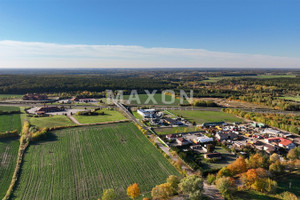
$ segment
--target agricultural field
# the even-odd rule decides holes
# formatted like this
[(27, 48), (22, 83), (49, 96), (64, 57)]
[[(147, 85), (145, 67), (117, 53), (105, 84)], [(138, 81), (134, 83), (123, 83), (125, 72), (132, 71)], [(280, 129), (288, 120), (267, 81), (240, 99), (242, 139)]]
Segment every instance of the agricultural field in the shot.
[[(180, 100), (179, 98), (175, 98), (173, 103), (169, 104), (165, 104), (163, 101), (163, 95), (161, 94), (156, 94), (155, 93), (154, 98), (156, 102), (155, 104), (153, 101), (151, 101), (147, 103), (146, 102), (148, 98), (148, 95), (146, 94), (141, 94), (139, 95), (138, 95), (141, 102), (140, 106), (141, 105), (163, 105), (178, 106), (180, 104)], [(166, 99), (167, 102), (171, 102), (173, 97), (169, 95), (165, 95)], [(131, 95), (125, 95), (123, 96), (124, 100), (128, 100), (130, 96)], [(129, 103), (137, 106), (138, 102), (134, 100)], [(188, 104), (188, 102), (187, 100), (183, 100), (184, 105), (185, 104)]]
[(279, 97), (279, 98), (287, 100), (296, 101), (300, 102), (300, 96), (296, 97), (298, 96), (286, 96), (284, 97)]
[[(0, 115), (0, 132), (10, 131), (15, 130), (21, 131), (21, 121), (20, 114), (9, 114), (5, 115)], [(18, 111), (20, 110), (19, 107), (6, 107), (2, 106), (1, 105), (0, 110), (5, 111)]]
[(179, 110), (172, 110), (171, 113), (173, 113), (178, 116), (182, 116), (187, 120), (191, 122), (196, 122), (197, 124), (201, 124), (207, 122), (218, 122), (222, 121), (229, 122), (242, 122), (242, 119), (238, 118), (235, 116), (231, 114), (226, 113), (217, 111), (207, 111)]
[(132, 123), (120, 123), (118, 124), (71, 128), (62, 130), (54, 131), (53, 136), (46, 141), (31, 145), (26, 153), (21, 175), (15, 191), (13, 195), (13, 199), (41, 199), (45, 200), (50, 199), (96, 199), (101, 197), (103, 189), (114, 188), (119, 195), (118, 199), (128, 199), (126, 196), (126, 188), (131, 184), (135, 182), (139, 184), (142, 193), (148, 193), (155, 185), (163, 183), (170, 174), (179, 175), (176, 170)]
[(20, 99), (24, 96), (23, 95), (13, 94), (0, 94), (0, 100), (4, 100), (15, 99)]
[(121, 120), (125, 120), (126, 119), (119, 111), (111, 110), (103, 110), (104, 114), (105, 115), (88, 116), (76, 115), (72, 116), (81, 123), (84, 124), (96, 123), (107, 122), (117, 121)]
[(61, 115), (55, 115), (51, 116), (51, 115), (48, 117), (31, 117), (29, 120), (30, 124), (37, 127), (42, 128), (47, 128), (63, 126), (68, 126), (75, 125), (67, 116)]
[(154, 128), (155, 132), (159, 135), (175, 134), (176, 133), (192, 132), (197, 131), (200, 129), (196, 127), (167, 127), (165, 128)]
[(0, 190), (0, 199), (2, 199), (5, 195), (8, 189), (11, 182), (16, 163), (18, 151), (19, 143), (18, 139), (14, 138), (1, 138), (0, 141), (0, 181), (1, 185)]

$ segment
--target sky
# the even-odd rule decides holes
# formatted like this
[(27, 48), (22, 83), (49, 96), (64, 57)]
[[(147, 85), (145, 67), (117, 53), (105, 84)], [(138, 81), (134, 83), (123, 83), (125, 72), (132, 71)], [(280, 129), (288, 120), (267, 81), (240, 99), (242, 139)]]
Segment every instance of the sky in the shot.
[(120, 68), (125, 67), (129, 68), (180, 67), (197, 67), (276, 68), (300, 68), (300, 0), (294, 0), (59, 0), (0, 0), (0, 68)]

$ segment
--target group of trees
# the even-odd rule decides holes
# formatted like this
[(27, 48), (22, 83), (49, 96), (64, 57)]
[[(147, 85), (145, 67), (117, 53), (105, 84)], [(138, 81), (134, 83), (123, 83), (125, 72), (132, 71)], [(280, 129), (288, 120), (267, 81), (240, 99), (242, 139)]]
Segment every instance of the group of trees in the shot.
[[(203, 192), (203, 179), (197, 175), (193, 175), (187, 176), (181, 179), (176, 176), (172, 175), (167, 178), (166, 183), (161, 184), (154, 187), (151, 192), (152, 200), (168, 200), (173, 196), (179, 194), (183, 194), (188, 196), (192, 200), (201, 200)], [(131, 199), (135, 199), (141, 196), (141, 192), (139, 186), (136, 182), (127, 188), (127, 196)], [(106, 189), (103, 193), (101, 200), (117, 200), (119, 196), (114, 189)], [(143, 200), (150, 200), (150, 198), (143, 198)]]
[(300, 134), (300, 117), (299, 115), (289, 114), (285, 114), (267, 113), (247, 112), (239, 109), (235, 109), (227, 108), (221, 110), (225, 112), (232, 114), (251, 120), (263, 123), (267, 125), (291, 132), (296, 134)]
[[(238, 189), (235, 183), (237, 180), (243, 184), (239, 186), (239, 190), (244, 189), (248, 190), (250, 189), (255, 190), (261, 192), (274, 194), (277, 187), (277, 183), (275, 179), (280, 178), (278, 177), (287, 172), (285, 171), (287, 170), (291, 171), (299, 169), (300, 165), (300, 147), (297, 147), (291, 150), (290, 150), (285, 160), (280, 159), (279, 155), (274, 153), (270, 156), (266, 155), (262, 155), (258, 153), (251, 155), (247, 160), (242, 157), (237, 158), (234, 162), (227, 166), (222, 168), (217, 174), (218, 175), (210, 174), (207, 176), (207, 180), (208, 184), (216, 184), (216, 186), (224, 198), (231, 199), (233, 193)], [(289, 199), (287, 198), (283, 198), (283, 196), (290, 196), (294, 197), (296, 195), (289, 193), (285, 193), (280, 196), (284, 199)]]
[(210, 100), (205, 101), (203, 100), (197, 100), (193, 102), (193, 105), (199, 107), (215, 107), (219, 106), (217, 104)]

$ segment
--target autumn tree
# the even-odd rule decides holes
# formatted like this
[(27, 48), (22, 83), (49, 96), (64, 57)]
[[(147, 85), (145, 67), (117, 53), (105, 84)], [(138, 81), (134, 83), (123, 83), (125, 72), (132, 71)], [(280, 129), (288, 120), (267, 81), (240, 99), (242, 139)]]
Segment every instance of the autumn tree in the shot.
[(287, 158), (292, 160), (299, 159), (300, 159), (300, 147), (296, 147), (293, 149), (289, 150), (288, 155), (287, 153)]
[(221, 168), (217, 174), (217, 178), (219, 178), (225, 176), (231, 176), (232, 174), (232, 173), (226, 166), (222, 168)]
[(168, 183), (163, 183), (165, 184), (158, 185), (152, 189), (152, 190), (151, 194), (153, 199), (156, 200), (166, 200), (170, 198), (173, 194), (174, 192), (174, 188)]
[(228, 171), (229, 170), (234, 174), (239, 174), (247, 171), (247, 165), (245, 159), (241, 157), (237, 158), (232, 164), (228, 165), (227, 169), (228, 167)]
[(257, 168), (262, 167), (260, 168), (265, 168), (267, 165), (266, 159), (262, 156), (256, 153), (255, 155), (250, 156), (250, 158), (248, 160), (247, 164), (249, 169), (254, 168), (254, 169)]
[(131, 185), (127, 188), (127, 193), (128, 197), (132, 198), (130, 199), (135, 199), (140, 196), (140, 189), (137, 183), (135, 183)]
[(168, 182), (173, 189), (173, 193), (175, 194), (178, 193), (178, 185), (180, 182), (180, 178), (179, 180), (178, 176), (170, 175), (167, 179), (167, 184)]
[(182, 179), (179, 184), (179, 189), (182, 193), (187, 194), (188, 194), (190, 199), (193, 200), (200, 200), (202, 199), (203, 187), (203, 179), (199, 177), (196, 175), (190, 175), (192, 176), (188, 176)]
[(260, 178), (258, 179), (253, 183), (251, 187), (255, 190), (262, 192), (274, 193), (276, 191), (277, 187), (277, 182), (269, 178)]
[(102, 200), (116, 200), (117, 198), (117, 196), (114, 189), (108, 189), (104, 190), (102, 197)]
[(276, 161), (280, 159), (280, 156), (278, 154), (274, 153), (270, 156), (270, 162), (274, 163)]
[(275, 161), (277, 162), (272, 163), (269, 167), (269, 171), (273, 173), (274, 174), (281, 174), (284, 170), (284, 165), (281, 164), (280, 160)]
[(298, 197), (294, 194), (290, 192), (287, 191), (280, 194), (280, 195), (283, 200), (298, 200)]

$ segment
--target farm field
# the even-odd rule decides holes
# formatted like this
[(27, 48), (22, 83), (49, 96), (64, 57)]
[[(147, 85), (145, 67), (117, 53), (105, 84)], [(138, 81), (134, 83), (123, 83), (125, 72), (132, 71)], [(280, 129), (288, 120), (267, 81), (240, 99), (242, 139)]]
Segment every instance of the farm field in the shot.
[(52, 115), (54, 116), (44, 117), (31, 117), (29, 120), (30, 124), (40, 128), (49, 128), (53, 127), (66, 126), (75, 125), (67, 116), (61, 115)]
[(178, 116), (182, 116), (187, 120), (191, 122), (195, 121), (197, 124), (201, 124), (207, 122), (218, 122), (222, 121), (229, 122), (240, 122), (243, 120), (234, 116), (234, 115), (222, 112), (214, 111), (201, 111), (183, 110), (172, 110), (171, 113), (173, 113)]
[(297, 96), (287, 96), (283, 97), (279, 97), (279, 98), (287, 100), (295, 101), (299, 101), (300, 103), (300, 96), (296, 97)]
[[(163, 95), (161, 94), (156, 94), (155, 93), (154, 98), (156, 102), (155, 104), (153, 101), (151, 101), (146, 104), (147, 98), (148, 100), (148, 95), (146, 94), (142, 94), (138, 95), (141, 102), (141, 105), (165, 105), (178, 106), (180, 103), (180, 99), (176, 98), (175, 98), (173, 103), (169, 104), (164, 104), (163, 100)], [(172, 96), (168, 95), (164, 95), (166, 96), (166, 100), (167, 102), (171, 102), (172, 100)], [(131, 95), (124, 95), (124, 100), (128, 100), (130, 96)], [(134, 100), (129, 103), (134, 105), (138, 104), (138, 102)], [(183, 100), (184, 105), (185, 104), (188, 104), (188, 102), (187, 100)]]
[(15, 111), (20, 111), (19, 107), (11, 106), (0, 106), (0, 111), (6, 111), (4, 112)]
[(193, 127), (169, 127), (165, 128), (154, 128), (155, 132), (159, 135), (175, 134), (176, 133), (193, 132), (199, 130), (199, 128)]
[(0, 94), (0, 100), (16, 99), (21, 99), (23, 96), (24, 95), (12, 94)]
[(81, 123), (84, 124), (96, 123), (107, 122), (123, 120), (127, 119), (119, 112), (114, 110), (103, 110), (105, 114), (104, 115), (90, 116), (84, 116), (74, 115), (73, 117)]
[(119, 195), (118, 199), (128, 199), (126, 196), (126, 188), (132, 183), (137, 182), (141, 189), (142, 193), (148, 193), (155, 185), (163, 183), (170, 174), (179, 175), (176, 170), (132, 123), (120, 123), (118, 124), (71, 128), (62, 130), (54, 131), (53, 136), (46, 141), (31, 145), (26, 153), (21, 175), (15, 191), (13, 195), (13, 199), (68, 199), (96, 199), (101, 197), (103, 189), (114, 188)]
[[(5, 115), (0, 115), (0, 132), (10, 131), (15, 130), (21, 131), (21, 121), (20, 114), (9, 114)], [(5, 111), (18, 111), (21, 109), (18, 107), (8, 107), (0, 106), (0, 110)]]
[(16, 161), (18, 152), (19, 143), (18, 139), (14, 138), (13, 139), (9, 138), (1, 138), (0, 141), (0, 181), (1, 185), (0, 190), (0, 199), (2, 199), (5, 195), (8, 189), (11, 182), (14, 170), (16, 165)]

